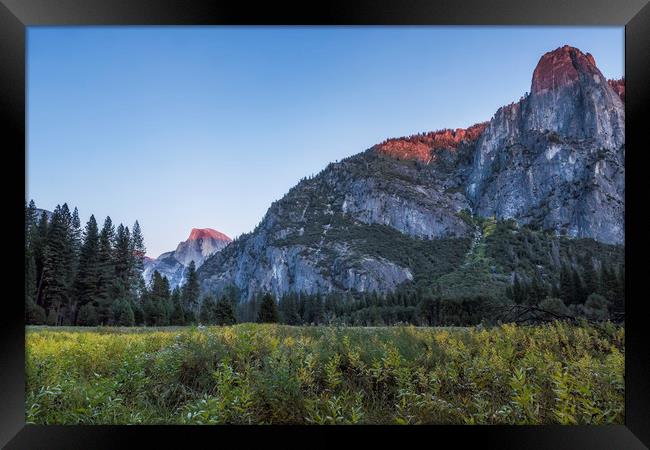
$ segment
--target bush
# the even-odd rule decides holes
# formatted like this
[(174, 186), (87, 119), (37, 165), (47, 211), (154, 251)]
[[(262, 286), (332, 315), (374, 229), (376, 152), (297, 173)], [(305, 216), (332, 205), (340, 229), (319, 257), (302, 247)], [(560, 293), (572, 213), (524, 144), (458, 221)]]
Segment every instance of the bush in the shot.
[(540, 309), (542, 309), (558, 316), (568, 316), (571, 314), (569, 309), (560, 298), (545, 298), (539, 305)]
[(115, 301), (112, 307), (113, 321), (113, 325), (124, 326), (133, 326), (135, 321), (133, 311), (129, 301), (124, 299), (120, 299)]
[(582, 308), (584, 314), (587, 318), (598, 321), (603, 321), (609, 319), (609, 303), (606, 298), (596, 293), (593, 293), (588, 296), (584, 306)]
[(26, 305), (26, 323), (33, 325), (42, 325), (46, 323), (46, 317), (45, 310), (39, 305), (32, 301), (28, 301)]
[(77, 318), (77, 325), (84, 326), (94, 326), (98, 325), (98, 318), (95, 307), (91, 303), (87, 303), (81, 307), (78, 313)]
[(503, 325), (498, 327), (444, 328), (391, 327), (387, 328), (315, 327), (244, 324), (228, 327), (192, 327), (170, 330), (145, 328), (88, 330), (84, 329), (26, 329), (26, 414), (28, 423), (45, 424), (312, 424), (556, 424), (623, 424), (624, 412), (624, 328), (612, 324), (578, 325), (556, 322), (540, 326)]
[(199, 321), (203, 324), (215, 324), (216, 319), (215, 316), (216, 302), (213, 296), (207, 295), (203, 300), (200, 309), (199, 317)]
[(58, 322), (58, 316), (57, 312), (53, 309), (49, 309), (46, 320), (46, 325), (51, 326), (56, 326)]

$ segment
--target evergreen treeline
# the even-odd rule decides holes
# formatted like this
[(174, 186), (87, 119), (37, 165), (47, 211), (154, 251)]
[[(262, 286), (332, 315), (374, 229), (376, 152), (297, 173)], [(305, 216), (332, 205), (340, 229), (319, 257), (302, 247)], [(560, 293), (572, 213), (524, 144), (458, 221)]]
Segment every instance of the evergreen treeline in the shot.
[[(137, 220), (131, 230), (121, 224), (115, 227), (108, 216), (100, 229), (93, 215), (82, 230), (77, 210), (70, 212), (68, 205), (57, 206), (49, 220), (45, 211), (38, 217), (33, 200), (26, 208), (25, 288), (26, 320), (28, 324), (67, 325), (140, 325), (155, 326), (203, 324), (227, 325), (242, 322), (279, 322), (292, 325), (341, 324), (360, 326), (379, 326), (406, 323), (421, 325), (471, 325), (524, 319), (533, 320), (549, 314), (553, 317), (621, 320), (624, 316), (624, 268), (613, 258), (593, 259), (590, 250), (579, 252), (559, 249), (561, 270), (547, 274), (536, 269), (549, 252), (534, 240), (536, 235), (525, 230), (511, 243), (497, 231), (492, 238), (502, 236), (487, 249), (506, 270), (512, 270), (512, 279), (505, 292), (487, 291), (479, 296), (457, 286), (453, 294), (439, 283), (426, 287), (410, 285), (394, 293), (382, 296), (376, 293), (313, 295), (290, 293), (276, 300), (270, 293), (262, 293), (247, 302), (238, 303), (239, 295), (235, 287), (228, 288), (217, 298), (211, 295), (201, 297), (197, 273), (193, 261), (187, 269), (185, 285), (171, 290), (167, 279), (155, 271), (150, 286), (146, 286), (142, 276), (145, 247), (141, 230)], [(506, 232), (508, 224), (496, 228)]]
[(33, 199), (25, 208), (25, 314), (27, 324), (68, 325), (121, 325), (179, 325), (195, 323), (199, 312), (199, 286), (194, 265), (189, 266), (185, 287), (170, 292), (168, 280), (156, 272), (150, 286), (146, 286), (142, 275), (145, 246), (141, 229), (137, 220), (131, 230), (122, 224), (115, 227), (110, 217), (105, 218), (101, 230), (93, 215), (82, 230), (77, 208), (71, 212), (67, 204), (57, 205), (50, 218), (44, 210), (39, 216)]
[(360, 296), (333, 294), (324, 296), (291, 293), (280, 298), (277, 303), (277, 314), (269, 313), (269, 300), (274, 298), (268, 293), (240, 305), (237, 311), (238, 321), (279, 322), (291, 325), (313, 325), (336, 324), (355, 326), (382, 326), (400, 324), (411, 324), (425, 326), (469, 326), (481, 323), (492, 324), (502, 321), (533, 320), (560, 318), (585, 318), (591, 320), (621, 320), (624, 316), (624, 275), (605, 266), (602, 270), (589, 273), (580, 273), (574, 268), (564, 268), (562, 277), (561, 286), (549, 285), (537, 278), (525, 280), (515, 274), (512, 286), (507, 289), (505, 297), (494, 297), (485, 295), (445, 296), (440, 289), (405, 290), (382, 296), (375, 293), (367, 293)]

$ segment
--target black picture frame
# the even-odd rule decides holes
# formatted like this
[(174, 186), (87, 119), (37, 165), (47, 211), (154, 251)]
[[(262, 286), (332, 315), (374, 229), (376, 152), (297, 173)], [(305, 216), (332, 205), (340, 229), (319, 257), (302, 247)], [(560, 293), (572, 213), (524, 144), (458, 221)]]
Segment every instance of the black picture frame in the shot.
[(160, 0), (0, 0), (0, 111), (2, 115), (4, 176), (0, 177), (10, 210), (3, 218), (6, 242), (13, 244), (10, 261), (21, 261), (23, 249), (19, 236), (25, 235), (21, 219), (25, 192), (18, 187), (21, 176), (25, 176), (26, 135), (25, 130), (26, 27), (46, 25), (452, 25), (616, 25), (625, 27), (626, 125), (626, 288), (626, 379), (625, 426), (508, 426), (338, 427), (196, 427), (156, 426), (49, 426), (25, 425), (25, 383), (24, 306), (21, 299), (23, 285), (15, 287), (24, 276), (22, 267), (16, 263), (5, 272), (4, 286), (11, 286), (13, 294), (5, 297), (0, 331), (3, 345), (0, 367), (0, 444), (12, 449), (119, 448), (141, 441), (140, 447), (168, 447), (180, 442), (186, 448), (197, 438), (213, 446), (226, 443), (225, 438), (237, 438), (243, 446), (251, 438), (269, 438), (271, 433), (283, 431), (282, 443), (304, 446), (327, 442), (332, 445), (344, 442), (341, 435), (360, 434), (364, 445), (391, 440), (407, 445), (415, 439), (439, 446), (444, 438), (456, 446), (474, 442), (482, 448), (633, 449), (650, 447), (650, 354), (645, 344), (648, 340), (648, 327), (644, 325), (642, 282), (645, 268), (642, 241), (647, 227), (643, 215), (643, 157), (647, 150), (648, 133), (644, 121), (650, 102), (650, 7), (647, 0), (491, 0), (414, 0), (395, 2), (373, 0), (286, 4), (266, 2), (255, 5), (243, 2)]

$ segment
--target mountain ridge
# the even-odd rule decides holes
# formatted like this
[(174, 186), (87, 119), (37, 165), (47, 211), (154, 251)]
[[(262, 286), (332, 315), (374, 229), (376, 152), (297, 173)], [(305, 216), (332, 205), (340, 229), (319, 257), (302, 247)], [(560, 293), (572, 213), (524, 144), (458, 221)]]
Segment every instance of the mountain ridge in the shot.
[[(446, 241), (450, 247), (445, 250), (453, 260), (466, 251), (475, 231), (466, 214), (503, 220), (514, 219), (521, 225), (531, 224), (572, 238), (592, 238), (606, 244), (623, 244), (624, 152), (624, 113), (622, 99), (596, 67), (594, 57), (566, 45), (542, 56), (532, 76), (530, 94), (497, 110), (491, 120), (464, 129), (436, 131), (387, 140), (360, 153), (331, 164), (314, 177), (302, 180), (281, 199), (273, 203), (256, 229), (234, 241), (226, 251), (210, 257), (199, 271), (203, 292), (218, 292), (233, 284), (240, 290), (240, 299), (249, 300), (256, 292), (269, 291), (278, 297), (292, 291), (313, 294), (337, 292), (391, 292), (415, 279), (414, 267), (396, 255), (386, 258), (371, 248), (386, 245), (367, 236), (384, 234), (410, 248), (420, 248), (419, 240)], [(388, 227), (412, 241), (406, 241), (389, 230), (376, 227)], [(430, 247), (427, 252), (441, 251)]]
[[(542, 55), (531, 79), (531, 90), (518, 101), (499, 108), (490, 120), (464, 129), (443, 130), (387, 140), (353, 156), (329, 165), (317, 175), (299, 182), (281, 199), (273, 203), (256, 229), (238, 238), (224, 251), (209, 258), (198, 272), (203, 292), (219, 292), (233, 284), (240, 291), (240, 299), (249, 300), (258, 292), (268, 291), (278, 296), (291, 292), (322, 294), (337, 292), (391, 292), (427, 275), (416, 266), (426, 266), (435, 277), (437, 266), (460, 264), (468, 251), (477, 227), (468, 216), (493, 217), (498, 221), (513, 219), (519, 226), (530, 225), (549, 231), (556, 236), (593, 239), (610, 246), (624, 243), (624, 108), (619, 83), (608, 82), (596, 67), (594, 57), (566, 45)], [(418, 264), (387, 248), (397, 241)], [(503, 279), (512, 279), (512, 273), (502, 273)]]

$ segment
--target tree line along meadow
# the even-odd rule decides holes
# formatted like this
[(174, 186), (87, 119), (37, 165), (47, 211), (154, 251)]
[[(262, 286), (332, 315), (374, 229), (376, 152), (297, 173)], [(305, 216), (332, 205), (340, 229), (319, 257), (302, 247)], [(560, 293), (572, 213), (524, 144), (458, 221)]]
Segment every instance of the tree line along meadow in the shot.
[[(146, 251), (142, 231), (138, 222), (131, 228), (120, 223), (116, 228), (108, 216), (101, 228), (92, 214), (82, 231), (77, 207), (71, 212), (67, 204), (57, 205), (50, 217), (44, 210), (40, 215), (33, 200), (25, 204), (25, 318), (28, 325), (71, 326), (141, 326), (230, 325), (243, 322), (282, 323), (290, 325), (314, 325), (333, 324), (357, 326), (380, 326), (400, 324), (427, 326), (494, 324), (505, 322), (536, 322), (560, 319), (601, 321), (620, 318), (624, 307), (624, 272), (603, 264), (597, 272), (591, 264), (583, 264), (581, 272), (574, 266), (563, 264), (558, 276), (559, 283), (546, 283), (538, 277), (514, 272), (512, 283), (491, 284), (484, 281), (488, 269), (479, 265), (440, 277), (458, 291), (453, 295), (447, 294), (442, 283), (430, 287), (408, 286), (386, 295), (371, 293), (336, 293), (325, 295), (287, 294), (277, 299), (269, 293), (260, 293), (242, 303), (237, 288), (230, 285), (219, 297), (201, 294), (198, 276), (193, 262), (188, 266), (184, 285), (171, 289), (167, 278), (156, 271), (147, 287), (143, 275), (143, 259)], [(497, 223), (488, 241), (490, 251), (498, 258), (499, 252), (506, 254), (508, 242), (508, 224)], [(481, 292), (474, 292), (477, 285), (488, 286)], [(471, 289), (463, 290), (463, 284), (472, 283)], [(523, 229), (521, 235), (531, 234), (530, 230)]]

